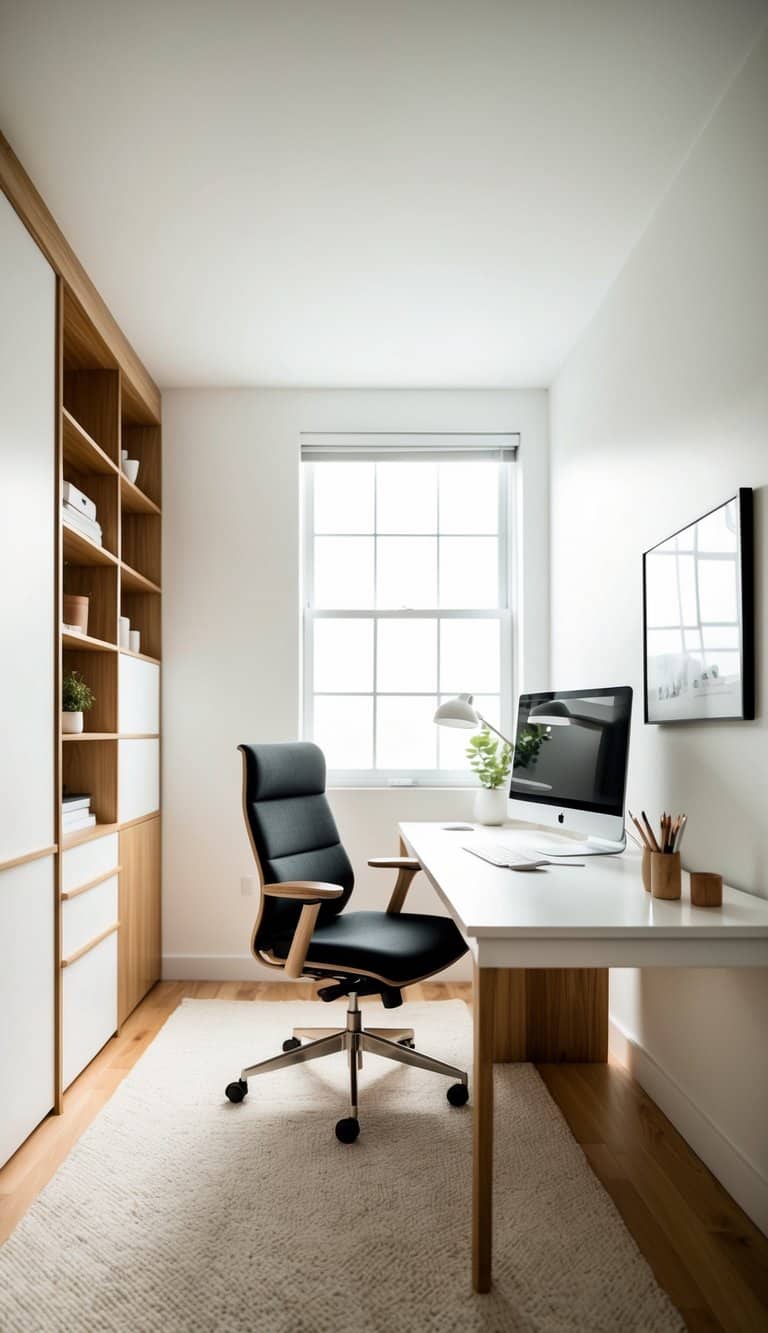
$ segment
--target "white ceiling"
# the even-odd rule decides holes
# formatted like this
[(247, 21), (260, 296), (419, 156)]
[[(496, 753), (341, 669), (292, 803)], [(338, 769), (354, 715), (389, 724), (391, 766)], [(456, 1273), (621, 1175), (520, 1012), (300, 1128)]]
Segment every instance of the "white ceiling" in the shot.
[(766, 19), (765, 0), (255, 0), (0, 0), (0, 124), (125, 331), (160, 385), (488, 386), (547, 384), (597, 307)]

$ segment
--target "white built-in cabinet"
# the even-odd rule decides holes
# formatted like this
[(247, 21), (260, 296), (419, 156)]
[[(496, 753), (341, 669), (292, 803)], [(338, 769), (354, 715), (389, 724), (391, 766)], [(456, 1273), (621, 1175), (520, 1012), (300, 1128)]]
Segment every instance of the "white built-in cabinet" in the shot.
[(55, 955), (55, 794), (54, 603), (56, 432), (56, 275), (5, 197), (0, 195), (0, 466), (3, 514), (0, 524), (0, 705), (2, 709), (0, 768), (0, 1164), (6, 1160), (55, 1104), (54, 997), (58, 960)]

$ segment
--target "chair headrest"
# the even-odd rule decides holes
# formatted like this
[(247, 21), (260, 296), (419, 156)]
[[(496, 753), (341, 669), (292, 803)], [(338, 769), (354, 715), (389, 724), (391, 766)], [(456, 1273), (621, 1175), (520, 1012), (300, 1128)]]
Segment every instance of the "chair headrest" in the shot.
[(301, 796), (321, 794), (325, 793), (326, 765), (323, 753), (315, 744), (307, 742), (286, 742), (266, 744), (242, 744), (238, 747), (245, 756), (247, 777), (246, 790), (247, 799), (251, 801), (273, 800)]

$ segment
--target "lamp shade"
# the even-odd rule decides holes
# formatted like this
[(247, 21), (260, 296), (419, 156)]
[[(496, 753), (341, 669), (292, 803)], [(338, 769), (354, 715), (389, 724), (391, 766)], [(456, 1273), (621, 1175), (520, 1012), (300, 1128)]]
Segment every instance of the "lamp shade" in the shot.
[(434, 722), (439, 725), (458, 728), (475, 728), (479, 721), (478, 715), (472, 705), (473, 696), (469, 694), (462, 694), (441, 704), (437, 709), (434, 715)]
[(550, 726), (566, 726), (571, 724), (573, 720), (568, 705), (562, 700), (555, 699), (539, 704), (531, 709), (528, 717), (528, 721), (537, 725)]

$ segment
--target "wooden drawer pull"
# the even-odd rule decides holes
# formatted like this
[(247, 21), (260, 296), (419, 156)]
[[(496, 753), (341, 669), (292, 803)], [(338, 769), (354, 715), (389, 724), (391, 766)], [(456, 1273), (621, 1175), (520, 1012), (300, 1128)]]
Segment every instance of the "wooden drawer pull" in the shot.
[(67, 967), (71, 965), (88, 952), (94, 948), (111, 934), (119, 929), (120, 922), (118, 920), (97, 935), (66, 958), (61, 960), (61, 967)]
[(61, 897), (62, 901), (68, 901), (93, 888), (111, 878), (120, 872), (122, 866), (118, 865), (99, 875), (82, 885), (76, 888), (62, 892)]

